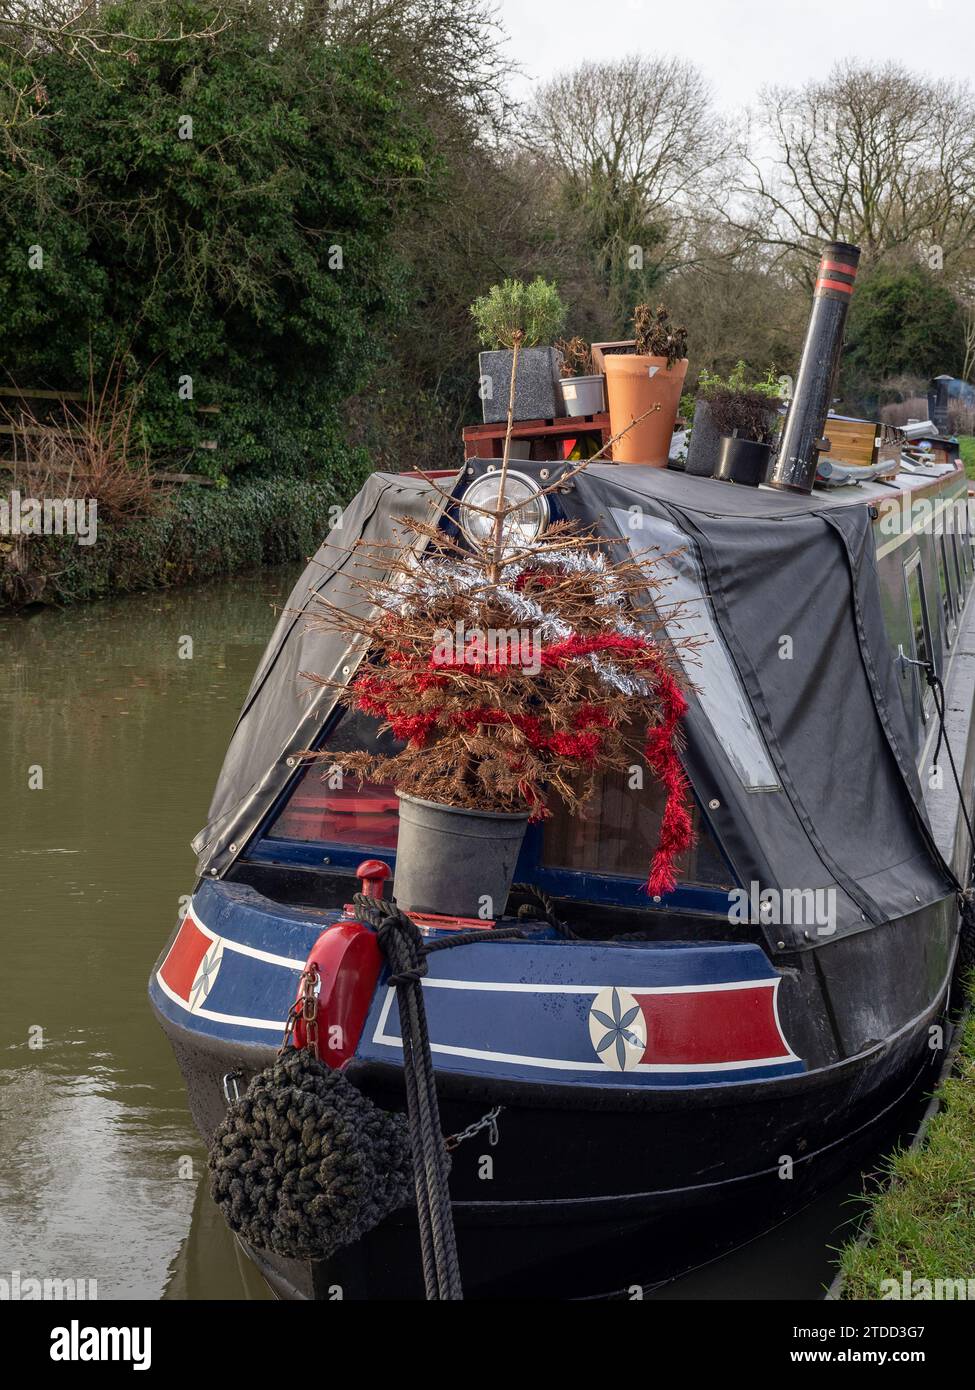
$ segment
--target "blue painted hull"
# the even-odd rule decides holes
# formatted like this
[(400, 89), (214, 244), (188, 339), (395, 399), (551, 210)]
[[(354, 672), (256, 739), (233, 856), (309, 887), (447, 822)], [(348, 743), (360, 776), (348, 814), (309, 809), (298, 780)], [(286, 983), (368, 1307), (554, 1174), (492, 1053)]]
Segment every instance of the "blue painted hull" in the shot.
[[(425, 993), (445, 1133), (460, 1130), (495, 1105), (503, 1105), (496, 1148), (483, 1133), (457, 1150), (450, 1182), (466, 1283), (470, 1296), (593, 1296), (665, 1278), (789, 1216), (875, 1148), (904, 1098), (930, 1074), (929, 1028), (945, 1002), (950, 952), (947, 926), (941, 971), (933, 970), (899, 1006), (905, 1017), (884, 1038), (823, 1066), (799, 1026), (804, 1001), (792, 971), (778, 972), (756, 944), (565, 942), (542, 927), (525, 942), (481, 944), (434, 953)], [(204, 882), (153, 972), (150, 997), (186, 1077), (194, 1118), (204, 1137), (220, 1122), (226, 1107), (224, 1076), (239, 1071), (242, 1083), (274, 1057), (307, 952), (342, 914), (279, 906), (240, 884)], [(333, 1261), (300, 1263), (251, 1252), (267, 1276), (287, 1297), (331, 1297), (421, 1297), (414, 1224), (406, 1214), (391, 1220)], [(394, 992), (381, 976), (347, 1074), (385, 1107), (403, 1108), (401, 1050)]]

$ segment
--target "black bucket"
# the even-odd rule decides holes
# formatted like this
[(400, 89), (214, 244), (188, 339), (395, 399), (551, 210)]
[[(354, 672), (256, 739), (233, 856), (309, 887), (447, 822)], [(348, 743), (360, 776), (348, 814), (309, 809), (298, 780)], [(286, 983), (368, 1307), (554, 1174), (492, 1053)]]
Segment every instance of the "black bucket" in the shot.
[(404, 910), (468, 918), (495, 919), (504, 913), (528, 819), (528, 813), (487, 812), (452, 807), (400, 793), (399, 825), (394, 890), (397, 905)]
[(721, 437), (718, 460), (713, 477), (747, 486), (757, 486), (765, 481), (768, 472), (771, 456), (771, 446), (742, 438), (727, 435)]

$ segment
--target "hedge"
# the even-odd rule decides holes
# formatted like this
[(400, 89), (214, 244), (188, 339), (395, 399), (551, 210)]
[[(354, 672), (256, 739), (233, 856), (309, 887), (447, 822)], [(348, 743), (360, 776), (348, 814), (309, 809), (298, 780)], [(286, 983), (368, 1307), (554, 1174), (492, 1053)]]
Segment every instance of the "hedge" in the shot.
[(95, 545), (81, 545), (69, 537), (30, 537), (22, 546), (28, 568), (15, 573), (8, 554), (0, 554), (0, 608), (17, 608), (31, 602), (70, 604), (126, 593), (200, 582), (253, 567), (295, 561), (313, 554), (333, 523), (328, 510), (348, 501), (348, 484), (330, 481), (306, 482), (289, 476), (238, 484), (226, 489), (186, 487), (162, 501), (157, 515), (116, 525), (99, 521)]

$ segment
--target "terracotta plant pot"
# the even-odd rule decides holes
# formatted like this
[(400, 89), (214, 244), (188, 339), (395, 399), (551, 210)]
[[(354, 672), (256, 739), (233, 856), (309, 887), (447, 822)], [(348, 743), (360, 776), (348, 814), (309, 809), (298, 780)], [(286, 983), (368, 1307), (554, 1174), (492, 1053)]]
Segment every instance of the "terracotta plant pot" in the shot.
[(686, 357), (669, 369), (665, 358), (616, 353), (605, 357), (606, 379), (611, 434), (615, 436), (655, 405), (660, 406), (626, 433), (613, 447), (613, 458), (616, 463), (646, 464), (663, 468), (667, 466), (669, 450), (688, 363)]

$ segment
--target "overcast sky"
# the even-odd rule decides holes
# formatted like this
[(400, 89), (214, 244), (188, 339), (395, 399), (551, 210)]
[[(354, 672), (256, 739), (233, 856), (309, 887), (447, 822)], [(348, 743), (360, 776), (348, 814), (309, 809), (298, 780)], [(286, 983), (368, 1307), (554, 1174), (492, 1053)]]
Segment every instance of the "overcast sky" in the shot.
[(747, 104), (751, 93), (768, 81), (793, 83), (825, 75), (839, 57), (878, 61), (893, 59), (930, 76), (971, 77), (975, 66), (975, 3), (971, 0), (817, 0), (680, 0), (672, 5), (663, 0), (500, 0), (500, 11), (510, 37), (510, 55), (525, 68), (527, 77), (511, 84), (517, 96), (525, 96), (531, 84), (588, 59), (606, 60), (633, 52), (681, 56), (694, 62), (710, 81), (718, 104), (727, 109)]

